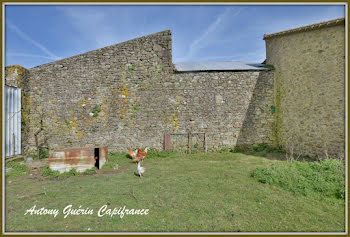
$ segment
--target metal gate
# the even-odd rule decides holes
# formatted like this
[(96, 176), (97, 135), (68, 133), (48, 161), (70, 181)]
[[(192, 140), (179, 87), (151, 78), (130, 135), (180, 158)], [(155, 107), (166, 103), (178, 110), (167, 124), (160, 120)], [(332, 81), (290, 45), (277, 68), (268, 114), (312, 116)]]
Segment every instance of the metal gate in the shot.
[(204, 132), (179, 132), (175, 133), (165, 133), (164, 136), (164, 150), (173, 150), (177, 151), (190, 153), (203, 152), (207, 152), (207, 144), (206, 133)]
[(5, 122), (5, 157), (8, 157), (16, 155), (21, 154), (21, 89), (19, 88), (8, 86), (5, 85), (5, 118), (4, 116)]

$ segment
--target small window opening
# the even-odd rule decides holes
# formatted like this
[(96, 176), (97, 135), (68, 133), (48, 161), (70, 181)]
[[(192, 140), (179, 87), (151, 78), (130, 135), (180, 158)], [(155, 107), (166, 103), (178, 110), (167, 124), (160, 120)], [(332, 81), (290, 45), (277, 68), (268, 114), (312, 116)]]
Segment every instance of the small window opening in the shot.
[(99, 148), (95, 148), (94, 151), (95, 165), (96, 168), (99, 169)]

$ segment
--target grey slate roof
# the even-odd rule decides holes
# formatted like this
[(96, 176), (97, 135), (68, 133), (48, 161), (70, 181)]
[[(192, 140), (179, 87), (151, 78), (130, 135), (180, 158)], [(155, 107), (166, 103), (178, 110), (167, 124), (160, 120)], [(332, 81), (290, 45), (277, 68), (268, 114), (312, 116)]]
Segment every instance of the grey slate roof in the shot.
[(184, 62), (174, 63), (176, 70), (177, 71), (181, 72), (198, 71), (241, 71), (270, 70), (267, 68), (265, 68), (263, 64), (255, 63), (248, 63), (236, 61), (224, 61), (222, 62)]

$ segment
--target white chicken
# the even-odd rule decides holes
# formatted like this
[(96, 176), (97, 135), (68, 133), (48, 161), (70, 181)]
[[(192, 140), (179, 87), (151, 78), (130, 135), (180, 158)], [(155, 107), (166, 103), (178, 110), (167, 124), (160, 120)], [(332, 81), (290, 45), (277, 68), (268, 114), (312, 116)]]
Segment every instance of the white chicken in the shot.
[(141, 167), (141, 160), (139, 163), (138, 161), (137, 170), (140, 177), (141, 178), (143, 173), (145, 173), (146, 169), (145, 167)]

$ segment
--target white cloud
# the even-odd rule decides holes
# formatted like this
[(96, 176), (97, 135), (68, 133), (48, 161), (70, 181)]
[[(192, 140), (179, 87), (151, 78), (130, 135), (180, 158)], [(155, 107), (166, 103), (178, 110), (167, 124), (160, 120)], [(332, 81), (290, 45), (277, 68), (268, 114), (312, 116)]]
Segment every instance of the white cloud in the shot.
[(20, 29), (14, 24), (11, 21), (7, 20), (6, 23), (6, 25), (20, 37), (24, 40), (30, 43), (39, 49), (48, 56), (52, 59), (56, 60), (61, 59), (61, 58), (56, 55), (49, 50), (44, 46), (31, 38)]
[(183, 59), (187, 60), (193, 57), (194, 54), (200, 49), (204, 46), (204, 41), (206, 41), (208, 37), (209, 36), (215, 31), (220, 24), (222, 24), (223, 19), (229, 15), (233, 17), (237, 16), (244, 8), (240, 8), (235, 12), (231, 15), (230, 14), (233, 9), (234, 8), (226, 8), (223, 13), (222, 13), (217, 17), (215, 21), (211, 23), (201, 35), (191, 43), (189, 50), (187, 54)]
[(67, 19), (78, 33), (79, 31), (79, 36), (80, 40), (93, 41), (93, 48), (99, 48), (114, 44), (120, 42), (120, 38), (117, 33), (118, 25), (113, 21), (113, 17), (106, 12), (101, 9), (96, 9), (84, 7), (68, 7), (57, 7), (67, 18)]
[[(342, 9), (338, 6), (328, 6), (330, 7), (320, 9), (319, 11), (308, 12), (308, 15), (302, 14), (299, 16), (287, 15), (284, 17), (279, 17), (278, 21), (272, 21), (274, 20), (269, 21), (269, 24), (266, 24), (266, 19), (261, 22), (256, 22), (255, 27), (265, 32), (263, 33), (270, 34), (287, 30), (321, 22), (335, 19), (340, 17), (344, 17), (344, 15), (340, 15)], [(272, 15), (270, 19), (274, 17)]]
[(6, 53), (6, 56), (22, 57), (27, 57), (38, 58), (42, 58), (54, 60), (57, 60), (57, 58), (48, 56), (45, 56), (33, 54), (17, 53)]

